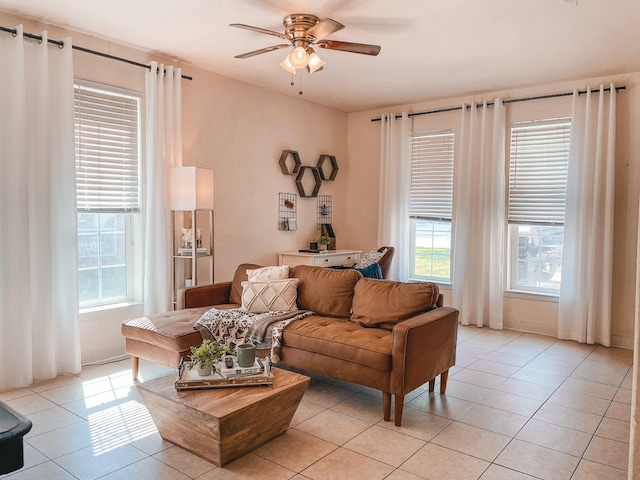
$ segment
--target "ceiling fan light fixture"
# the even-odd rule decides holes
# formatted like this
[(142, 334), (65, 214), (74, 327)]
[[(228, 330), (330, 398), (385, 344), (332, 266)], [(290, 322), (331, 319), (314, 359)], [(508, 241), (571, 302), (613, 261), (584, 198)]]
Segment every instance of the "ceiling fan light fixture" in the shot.
[(288, 55), (288, 59), (291, 65), (296, 68), (302, 68), (306, 67), (308, 62), (308, 58), (307, 53), (305, 47), (299, 46), (292, 50), (292, 52)]
[[(295, 85), (293, 78), (297, 70), (306, 68), (309, 74), (322, 70), (325, 63), (315, 52), (312, 45), (318, 48), (375, 56), (379, 54), (381, 47), (376, 45), (349, 42), (326, 39), (326, 37), (344, 28), (344, 25), (330, 18), (321, 19), (315, 15), (302, 13), (296, 13), (285, 16), (283, 20), (284, 33), (244, 24), (234, 23), (229, 26), (277, 37), (288, 42), (270, 46), (238, 55), (234, 58), (243, 59), (285, 48), (293, 47), (291, 51), (279, 65), (291, 75), (291, 86)], [(569, 3), (580, 0), (555, 0), (561, 2)], [(301, 87), (298, 94), (303, 95)]]
[(279, 65), (285, 70), (290, 73), (294, 75), (296, 74), (296, 68), (290, 63), (288, 55)]
[(321, 59), (311, 48), (310, 53), (308, 57), (307, 70), (308, 68), (309, 73), (313, 73), (318, 70), (322, 68), (322, 67), (326, 62)]

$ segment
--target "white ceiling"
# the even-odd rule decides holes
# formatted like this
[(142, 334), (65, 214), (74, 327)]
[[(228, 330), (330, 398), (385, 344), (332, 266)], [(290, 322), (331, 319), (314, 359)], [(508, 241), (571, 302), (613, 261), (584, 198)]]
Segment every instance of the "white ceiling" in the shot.
[[(83, 0), (0, 0), (0, 9), (176, 58), (212, 72), (297, 97), (301, 78), (305, 99), (349, 112), (488, 91), (612, 74), (640, 71), (640, 0), (266, 0), (112, 0), (99, 2)], [(328, 37), (329, 39), (382, 45), (381, 53), (376, 57), (318, 49), (318, 53), (326, 62), (324, 69), (314, 74), (296, 75), (296, 87), (290, 87), (291, 76), (277, 65), (289, 51), (285, 49), (242, 60), (234, 59), (234, 55), (281, 43), (276, 37), (230, 27), (229, 23), (242, 23), (283, 32), (282, 19), (288, 13), (313, 13), (321, 18), (330, 17), (344, 24), (346, 28)]]

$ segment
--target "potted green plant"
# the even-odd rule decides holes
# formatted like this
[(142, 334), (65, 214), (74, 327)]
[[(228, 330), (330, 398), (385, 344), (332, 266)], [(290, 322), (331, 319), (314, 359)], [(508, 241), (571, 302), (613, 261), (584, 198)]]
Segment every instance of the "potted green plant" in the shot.
[(318, 244), (318, 249), (321, 250), (328, 250), (329, 238), (325, 236), (322, 236), (317, 240)]
[(222, 357), (224, 355), (229, 352), (229, 348), (221, 345), (216, 341), (205, 339), (200, 346), (191, 346), (191, 361), (189, 367), (190, 371), (193, 367), (197, 367), (199, 375), (204, 376), (210, 375), (216, 371), (215, 365)]

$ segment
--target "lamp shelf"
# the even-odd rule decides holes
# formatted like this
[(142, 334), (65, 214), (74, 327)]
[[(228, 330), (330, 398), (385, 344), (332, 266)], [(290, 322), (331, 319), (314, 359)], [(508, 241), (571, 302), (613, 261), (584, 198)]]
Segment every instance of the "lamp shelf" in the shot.
[(214, 195), (214, 170), (192, 166), (178, 166), (170, 169), (171, 187), (172, 277), (172, 288), (174, 307), (176, 307), (177, 293), (179, 289), (187, 287), (205, 284), (212, 284), (214, 280), (214, 219), (213, 215)]

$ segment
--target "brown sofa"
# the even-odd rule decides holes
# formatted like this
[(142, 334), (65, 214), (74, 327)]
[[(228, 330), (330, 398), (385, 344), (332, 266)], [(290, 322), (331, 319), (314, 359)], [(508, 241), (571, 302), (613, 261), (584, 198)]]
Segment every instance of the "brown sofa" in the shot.
[[(279, 363), (380, 390), (383, 396), (383, 416), (386, 421), (390, 420), (391, 396), (395, 397), (395, 424), (400, 426), (405, 395), (429, 381), (429, 391), (433, 391), (436, 377), (440, 375), (440, 393), (445, 394), (449, 368), (455, 364), (458, 317), (458, 310), (443, 306), (437, 285), (428, 283), (406, 283), (363, 278), (356, 270), (338, 270), (300, 265), (290, 268), (290, 277), (299, 278), (297, 303), (300, 309), (311, 310), (317, 313), (291, 323), (285, 328)], [(188, 355), (190, 346), (201, 343), (201, 335), (192, 326), (211, 305), (220, 308), (240, 308), (243, 282), (247, 279), (246, 270), (261, 267), (253, 264), (243, 264), (238, 267), (232, 282), (186, 288), (179, 292), (178, 305), (179, 310), (122, 322), (122, 333), (126, 340), (126, 351), (132, 356), (133, 377), (137, 377), (138, 357), (176, 367), (181, 357)]]

